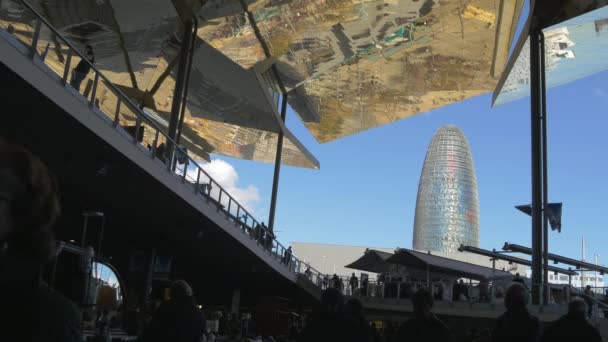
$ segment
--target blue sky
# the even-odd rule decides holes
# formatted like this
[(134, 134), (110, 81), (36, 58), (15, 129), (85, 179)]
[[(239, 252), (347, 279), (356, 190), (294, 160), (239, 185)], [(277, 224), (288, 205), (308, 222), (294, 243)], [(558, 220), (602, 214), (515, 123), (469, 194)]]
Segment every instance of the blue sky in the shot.
[[(288, 125), (321, 162), (321, 170), (317, 171), (283, 166), (281, 175), (276, 227), (283, 242), (299, 241), (386, 247), (411, 247), (414, 213), (418, 182), (427, 147), (435, 131), (444, 124), (455, 124), (463, 130), (470, 143), (477, 175), (480, 197), (481, 246), (485, 248), (500, 248), (505, 241), (530, 245), (530, 219), (512, 207), (530, 202), (530, 119), (528, 99), (519, 100), (496, 108), (490, 108), (491, 98), (488, 94), (326, 144), (318, 144), (293, 112), (288, 115)], [(607, 200), (608, 138), (605, 132), (608, 125), (608, 73), (603, 73), (548, 91), (549, 129), (549, 179), (550, 201), (564, 201), (563, 230), (562, 234), (552, 233), (550, 239), (551, 251), (580, 258), (582, 235), (587, 239), (587, 256), (590, 260), (595, 252), (608, 258), (604, 247), (608, 232), (603, 214), (608, 210)], [(261, 221), (267, 218), (272, 183), (273, 165), (223, 158), (234, 166), (238, 173), (240, 186), (252, 184), (259, 188), (260, 199), (255, 212)]]
[[(530, 203), (530, 112), (529, 97), (490, 109), (491, 95), (488, 94), (325, 144), (318, 144), (293, 112), (288, 113), (287, 125), (321, 162), (321, 170), (317, 171), (284, 166), (281, 174), (276, 226), (281, 242), (311, 242), (383, 247), (411, 247), (415, 204), (419, 178), (427, 147), (435, 131), (443, 125), (452, 124), (461, 128), (467, 137), (472, 151), (478, 181), (480, 202), (481, 248), (500, 248), (505, 241), (530, 245), (531, 225), (530, 218), (514, 209), (514, 205)], [(550, 233), (550, 252), (580, 258), (582, 235), (587, 239), (587, 259), (593, 259), (593, 253), (600, 254), (600, 262), (608, 264), (608, 250), (604, 247), (608, 237), (605, 214), (608, 210), (607, 192), (608, 148), (608, 73), (604, 72), (548, 91), (549, 129), (549, 180), (550, 202), (564, 202), (562, 234)], [(221, 157), (236, 168), (239, 187), (256, 186), (259, 196), (255, 210), (257, 218), (267, 222), (274, 165), (257, 163)]]

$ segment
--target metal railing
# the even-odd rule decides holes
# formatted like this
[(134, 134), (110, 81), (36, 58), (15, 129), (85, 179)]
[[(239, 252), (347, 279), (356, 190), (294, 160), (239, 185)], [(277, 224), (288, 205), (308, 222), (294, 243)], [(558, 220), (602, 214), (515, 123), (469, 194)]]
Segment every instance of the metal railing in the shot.
[(344, 295), (365, 298), (373, 298), (385, 300), (393, 300), (397, 302), (404, 300), (408, 300), (420, 289), (425, 289), (430, 291), (436, 301), (451, 303), (454, 302), (459, 302), (472, 304), (477, 303), (494, 303), (496, 299), (495, 292), (492, 284), (452, 284), (446, 287), (443, 282), (395, 281), (387, 281), (371, 280), (363, 281), (360, 279), (352, 286), (350, 282), (350, 277), (345, 277), (341, 276), (336, 278), (327, 276), (327, 280), (322, 282), (322, 288), (326, 288), (333, 287), (339, 289)]
[[(211, 202), (233, 222), (238, 229), (255, 241), (258, 245), (292, 272), (308, 274), (318, 278), (320, 273), (298, 259), (277, 240), (275, 236), (217, 182), (180, 146), (161, 129), (142, 108), (134, 103), (119, 89), (69, 41), (29, 4), (25, 1), (21, 0), (25, 10), (34, 16), (25, 15), (21, 16), (35, 19), (28, 21), (10, 21), (0, 18), (0, 26), (24, 44), (29, 50), (28, 58), (39, 59), (58, 76), (61, 83), (67, 89), (74, 90), (86, 98), (91, 109), (97, 110), (107, 117), (107, 122), (115, 128), (122, 131), (128, 139), (142, 151), (148, 154), (151, 159), (162, 161), (165, 165), (164, 169), (179, 178), (185, 186), (189, 186), (194, 193), (206, 201)], [(83, 92), (79, 83), (73, 79), (76, 74), (75, 59), (79, 59), (79, 64), (84, 63), (90, 69), (84, 77), (86, 82)], [(174, 147), (166, 149), (166, 145)], [(72, 79), (68, 81), (71, 73)]]

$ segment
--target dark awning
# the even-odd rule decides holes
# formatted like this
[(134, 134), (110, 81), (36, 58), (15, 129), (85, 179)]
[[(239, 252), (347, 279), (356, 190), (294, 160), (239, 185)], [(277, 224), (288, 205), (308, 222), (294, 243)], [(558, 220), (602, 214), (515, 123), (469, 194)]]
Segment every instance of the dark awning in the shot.
[(494, 270), (491, 268), (473, 264), (435, 255), (405, 249), (401, 249), (386, 260), (389, 263), (397, 264), (405, 266), (409, 268), (424, 271), (428, 270), (434, 273), (442, 273), (448, 275), (482, 281), (491, 279), (497, 277), (511, 275), (508, 271)]
[(394, 265), (385, 261), (392, 256), (392, 254), (385, 252), (375, 250), (371, 250), (367, 249), (363, 256), (350, 264), (345, 266), (347, 268), (376, 273), (381, 273), (390, 272)]

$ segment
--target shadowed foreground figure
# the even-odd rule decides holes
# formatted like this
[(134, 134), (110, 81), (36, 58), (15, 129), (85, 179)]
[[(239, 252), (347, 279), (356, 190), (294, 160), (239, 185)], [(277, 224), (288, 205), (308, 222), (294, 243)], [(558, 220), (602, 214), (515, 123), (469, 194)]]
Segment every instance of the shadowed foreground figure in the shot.
[(564, 342), (568, 341), (593, 342), (601, 342), (602, 339), (598, 330), (588, 322), (585, 316), (586, 314), (586, 304), (584, 300), (580, 298), (574, 298), (569, 305), (568, 313), (556, 321), (552, 323), (542, 335), (541, 342)]
[(344, 300), (340, 291), (335, 288), (329, 288), (322, 293), (321, 302), (314, 314), (312, 321), (305, 329), (298, 339), (298, 342), (332, 342), (343, 341), (346, 334), (346, 326), (344, 316)]
[(414, 318), (407, 321), (402, 325), (398, 332), (396, 341), (401, 342), (448, 342), (452, 340), (450, 332), (443, 322), (434, 315), (431, 310), (434, 303), (430, 292), (424, 289), (420, 289), (413, 295), (412, 300), (414, 311)]
[(511, 342), (515, 341), (522, 342), (537, 342), (540, 336), (540, 324), (538, 319), (530, 314), (527, 309), (528, 296), (527, 291), (524, 286), (518, 283), (513, 283), (506, 291), (504, 302), (507, 310), (497, 320), (496, 325), (492, 333), (492, 342)]
[(82, 341), (80, 334), (80, 320), (76, 305), (49, 287), (41, 278), (43, 267), (54, 257), (56, 244), (52, 232), (52, 228), (60, 214), (60, 208), (57, 183), (41, 161), (23, 149), (0, 140), (0, 341), (44, 341), (71, 342)]
[(155, 313), (152, 319), (141, 335), (139, 341), (144, 342), (200, 342), (205, 328), (205, 320), (202, 313), (196, 304), (191, 287), (184, 280), (177, 280), (172, 283), (170, 291), (170, 300), (163, 303)]

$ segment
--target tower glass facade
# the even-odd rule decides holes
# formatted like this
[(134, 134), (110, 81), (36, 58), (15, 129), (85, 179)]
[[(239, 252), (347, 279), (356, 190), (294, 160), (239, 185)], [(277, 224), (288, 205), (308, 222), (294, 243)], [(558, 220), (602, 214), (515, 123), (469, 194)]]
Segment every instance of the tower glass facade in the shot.
[(456, 252), (461, 244), (479, 247), (479, 211), (477, 182), (470, 147), (462, 131), (454, 126), (443, 126), (435, 133), (426, 154), (418, 189), (414, 226), (413, 246), (414, 250), (445, 252)]

